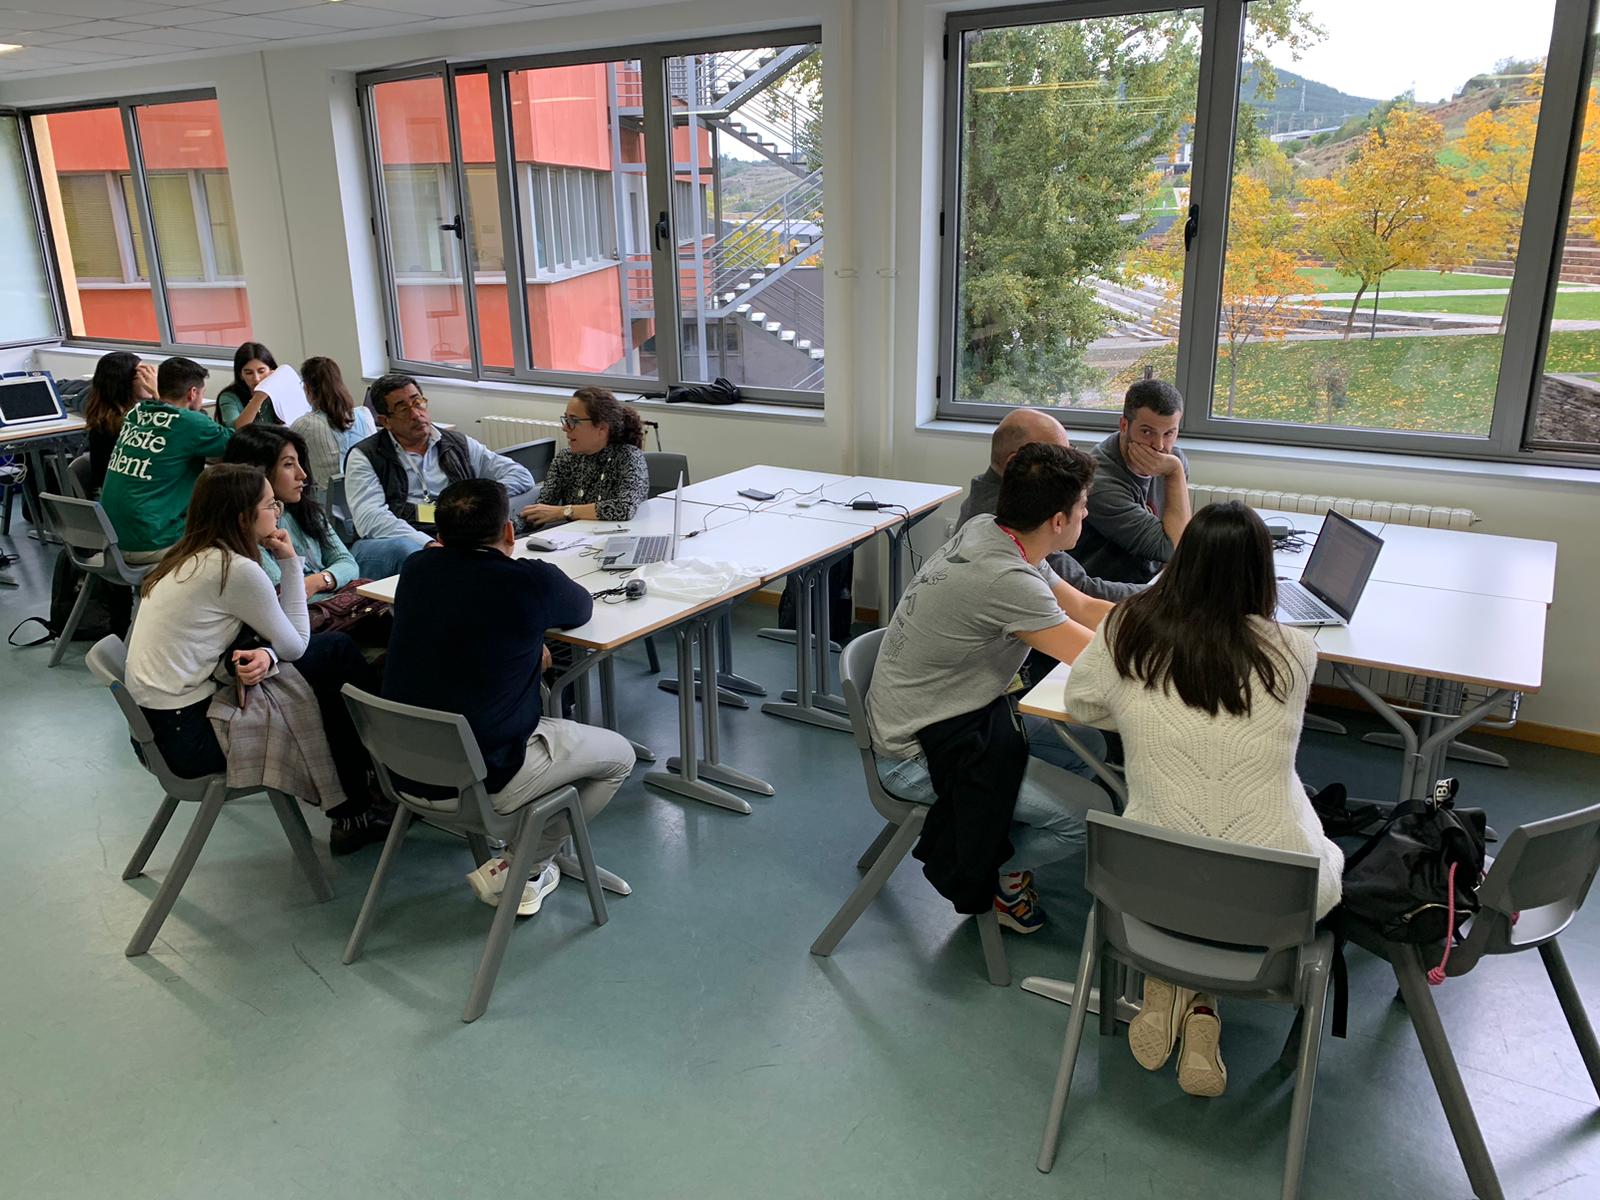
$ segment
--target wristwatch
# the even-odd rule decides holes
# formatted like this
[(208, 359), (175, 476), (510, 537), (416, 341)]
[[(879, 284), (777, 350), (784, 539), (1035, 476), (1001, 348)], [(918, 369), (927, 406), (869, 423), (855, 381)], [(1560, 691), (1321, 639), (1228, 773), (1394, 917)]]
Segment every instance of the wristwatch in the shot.
[(321, 576), (326, 584), (325, 590), (331, 592), (337, 590), (335, 578), (330, 571), (326, 571), (321, 572)]
[(562, 514), (564, 518), (570, 520), (573, 516), (573, 505), (569, 503), (563, 507)]

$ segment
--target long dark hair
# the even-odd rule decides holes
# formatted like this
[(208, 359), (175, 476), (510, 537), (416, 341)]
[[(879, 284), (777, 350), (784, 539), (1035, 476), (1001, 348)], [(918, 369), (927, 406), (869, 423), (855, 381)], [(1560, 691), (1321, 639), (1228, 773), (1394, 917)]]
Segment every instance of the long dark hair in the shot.
[(350, 430), (354, 423), (354, 401), (342, 377), (342, 373), (336, 361), (323, 355), (305, 359), (300, 368), (300, 373), (308, 401), (312, 408), (324, 414), (332, 428), (341, 432)]
[[(218, 464), (205, 469), (197, 480), (190, 499), (184, 535), (163, 556), (142, 582), (141, 595), (148, 597), (157, 582), (203, 552), (216, 547), (256, 562), (257, 545), (252, 526), (266, 476), (258, 466), (238, 464)], [(226, 584), (231, 557), (224, 556), (219, 594)]]
[(321, 542), (325, 541), (328, 528), (325, 515), (317, 497), (316, 482), (309, 467), (307, 444), (302, 436), (287, 426), (256, 423), (236, 430), (224, 453), (224, 462), (250, 465), (262, 470), (270, 482), (285, 445), (293, 445), (306, 477), (300, 500), (285, 504), (285, 510), (307, 535)]
[(1257, 513), (1238, 501), (1208, 505), (1193, 516), (1161, 578), (1146, 591), (1119, 604), (1110, 616), (1107, 634), (1115, 665), (1121, 676), (1140, 680), (1149, 688), (1174, 686), (1183, 702), (1214, 717), (1222, 710), (1237, 717), (1250, 714), (1253, 676), (1280, 702), (1286, 698), (1293, 670), (1287, 652), (1249, 618), (1273, 619), (1277, 597), (1270, 535)]
[(126, 351), (113, 351), (102, 356), (97, 362), (84, 404), (84, 419), (89, 428), (102, 433), (118, 433), (128, 411), (134, 406), (133, 383), (140, 360), (137, 355)]
[(230, 387), (239, 397), (241, 401), (247, 403), (253, 395), (254, 389), (243, 379), (242, 372), (245, 366), (252, 360), (259, 360), (275, 371), (278, 364), (271, 351), (262, 343), (250, 341), (241, 344), (236, 350), (233, 357), (233, 380)]
[(607, 426), (609, 430), (608, 444), (626, 444), (642, 449), (645, 439), (644, 421), (635, 409), (620, 402), (608, 389), (592, 386), (585, 386), (575, 390), (574, 397), (585, 405), (590, 420)]

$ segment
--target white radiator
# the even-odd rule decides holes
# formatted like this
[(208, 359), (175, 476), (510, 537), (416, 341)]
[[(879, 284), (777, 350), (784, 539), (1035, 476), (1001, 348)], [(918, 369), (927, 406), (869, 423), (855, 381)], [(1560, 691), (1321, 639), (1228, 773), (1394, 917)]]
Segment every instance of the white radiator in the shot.
[(1239, 500), (1254, 508), (1271, 509), (1307, 514), (1323, 514), (1331, 509), (1350, 518), (1405, 525), (1464, 530), (1476, 523), (1479, 517), (1471, 510), (1464, 508), (1406, 504), (1395, 502), (1219, 486), (1190, 485), (1191, 504), (1196, 510), (1210, 503)]
[(497, 415), (489, 415), (479, 419), (482, 435), (481, 440), (489, 449), (500, 450), (542, 438), (560, 435), (562, 431), (559, 421)]

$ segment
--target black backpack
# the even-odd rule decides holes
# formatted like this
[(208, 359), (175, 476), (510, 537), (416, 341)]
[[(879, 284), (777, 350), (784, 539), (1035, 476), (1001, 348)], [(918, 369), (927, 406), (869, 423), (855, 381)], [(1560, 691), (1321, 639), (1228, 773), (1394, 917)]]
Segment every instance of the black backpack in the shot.
[(1390, 941), (1426, 945), (1455, 940), (1461, 926), (1480, 909), (1476, 891), (1484, 873), (1487, 822), (1482, 809), (1457, 809), (1454, 802), (1459, 783), (1453, 778), (1436, 781), (1431, 798), (1398, 804), (1381, 828), (1347, 858), (1343, 880), (1343, 911), (1374, 926)]
[[(49, 617), (28, 617), (13, 628), (7, 640), (13, 647), (26, 648), (52, 643), (63, 632), (82, 588), (87, 585), (90, 577), (73, 563), (69, 554), (64, 549), (58, 554), (52, 575)], [(96, 641), (110, 633), (126, 636), (126, 612), (119, 621), (114, 614), (111, 594), (115, 586), (98, 581), (73, 636), (74, 641)], [(17, 641), (17, 633), (31, 622), (43, 626), (44, 632), (31, 640)], [(132, 606), (128, 603), (123, 603), (123, 610)]]

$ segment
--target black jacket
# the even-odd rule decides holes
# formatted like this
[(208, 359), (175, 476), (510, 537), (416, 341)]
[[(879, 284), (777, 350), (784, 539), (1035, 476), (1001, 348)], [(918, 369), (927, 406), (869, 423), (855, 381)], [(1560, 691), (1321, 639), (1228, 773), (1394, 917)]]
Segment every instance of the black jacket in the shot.
[[(358, 443), (351, 449), (367, 458), (383, 490), (385, 504), (394, 515), (425, 532), (432, 532), (432, 526), (418, 521), (416, 506), (408, 501), (409, 482), (407, 472), (393, 438), (386, 430), (381, 430)], [(463, 435), (453, 430), (439, 430), (438, 460), (448, 479), (454, 483), (473, 477), (467, 440)]]
[(1008, 834), (1028, 757), (1027, 741), (1008, 696), (1000, 696), (982, 709), (937, 722), (917, 732), (936, 795), (913, 855), (924, 864), (924, 875), (960, 914), (978, 914), (991, 910), (996, 892), (998, 870), (1014, 853)]

